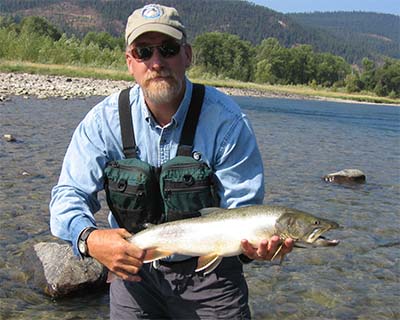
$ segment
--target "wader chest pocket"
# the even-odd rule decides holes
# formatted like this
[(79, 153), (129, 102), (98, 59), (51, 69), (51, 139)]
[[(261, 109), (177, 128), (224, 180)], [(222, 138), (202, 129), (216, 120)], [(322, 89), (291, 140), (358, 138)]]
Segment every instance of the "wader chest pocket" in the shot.
[(199, 216), (199, 210), (205, 207), (210, 207), (218, 205), (214, 189), (213, 178), (213, 173), (206, 163), (192, 159), (194, 158), (183, 156), (179, 156), (169, 161), (163, 165), (160, 176), (160, 187), (164, 205), (164, 210), (165, 214), (164, 221), (170, 221), (192, 217)]
[(121, 159), (123, 160), (113, 161), (108, 164), (105, 170), (105, 188), (108, 205), (119, 225), (124, 227), (131, 232), (136, 232), (143, 228), (143, 224), (148, 223), (158, 223), (161, 217), (161, 213), (158, 194), (154, 192), (158, 187), (154, 178), (152, 167), (146, 163), (136, 159)]

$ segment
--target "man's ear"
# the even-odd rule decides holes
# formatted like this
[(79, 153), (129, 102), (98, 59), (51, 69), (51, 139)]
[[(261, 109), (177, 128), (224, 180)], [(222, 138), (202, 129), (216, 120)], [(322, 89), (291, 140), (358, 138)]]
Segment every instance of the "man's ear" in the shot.
[(192, 62), (192, 48), (190, 44), (185, 44), (184, 47), (186, 59), (185, 67), (188, 68), (189, 68)]
[(133, 75), (132, 69), (133, 67), (132, 63), (134, 58), (126, 51), (125, 55), (127, 67), (130, 74)]

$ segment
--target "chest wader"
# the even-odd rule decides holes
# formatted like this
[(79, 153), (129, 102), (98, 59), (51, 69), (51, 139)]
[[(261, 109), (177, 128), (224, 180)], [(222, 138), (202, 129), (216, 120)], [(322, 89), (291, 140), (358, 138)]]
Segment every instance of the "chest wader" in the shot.
[(129, 88), (122, 91), (119, 98), (119, 111), (123, 148), (126, 159), (110, 161), (105, 168), (105, 187), (107, 202), (110, 209), (119, 225), (131, 232), (135, 233), (144, 228), (144, 224), (149, 223), (156, 224), (198, 216), (200, 208), (219, 206), (219, 200), (215, 189), (214, 174), (207, 164), (201, 161), (201, 155), (195, 151), (192, 155), (193, 142), (204, 96), (205, 87), (194, 83), (192, 97), (185, 121), (176, 157), (168, 161), (159, 168), (154, 167), (137, 158), (137, 149), (134, 134), (129, 96)]

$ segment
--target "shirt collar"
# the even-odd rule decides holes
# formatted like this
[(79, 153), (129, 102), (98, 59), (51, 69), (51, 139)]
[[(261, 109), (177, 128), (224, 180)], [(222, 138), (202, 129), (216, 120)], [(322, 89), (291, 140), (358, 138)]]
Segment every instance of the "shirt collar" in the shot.
[(172, 116), (172, 121), (175, 125), (175, 127), (182, 126), (185, 120), (189, 107), (191, 99), (192, 93), (192, 84), (186, 77), (185, 79), (186, 83), (186, 87), (185, 94), (181, 103), (176, 113)]

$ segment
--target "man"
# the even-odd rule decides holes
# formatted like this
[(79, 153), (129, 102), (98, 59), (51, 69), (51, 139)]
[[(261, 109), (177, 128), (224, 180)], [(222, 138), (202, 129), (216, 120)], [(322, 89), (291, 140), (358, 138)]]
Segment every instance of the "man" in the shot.
[[(260, 243), (257, 249), (252, 247), (245, 238), (242, 242), (244, 256), (225, 258), (211, 274), (195, 273), (196, 258), (174, 255), (155, 264), (143, 264), (145, 251), (126, 241), (130, 234), (118, 211), (113, 211), (109, 218), (111, 229), (97, 229), (94, 214), (100, 207), (97, 194), (108, 180), (104, 173), (108, 163), (125, 158), (121, 133), (118, 105), (119, 93), (115, 93), (105, 99), (91, 110), (75, 131), (65, 157), (59, 181), (52, 191), (52, 199), (50, 204), (52, 233), (72, 243), (74, 252), (82, 257), (90, 256), (101, 262), (117, 277), (110, 285), (110, 310), (112, 319), (159, 318), (182, 319), (205, 318), (250, 318), (247, 287), (242, 271), (242, 263), (254, 260), (271, 260), (281, 240), (277, 237)], [(186, 69), (190, 66), (192, 58), (192, 48), (186, 41), (185, 29), (176, 9), (158, 5), (149, 5), (134, 11), (128, 20), (126, 28), (126, 60), (129, 71), (137, 83), (129, 92), (129, 102), (134, 134), (135, 149), (134, 156), (142, 163), (158, 169), (162, 168), (179, 153), (180, 141), (186, 117), (191, 117), (189, 110), (194, 86), (185, 76)], [(262, 203), (264, 194), (263, 165), (254, 134), (248, 120), (233, 100), (211, 87), (206, 87), (197, 126), (190, 155), (212, 170), (220, 207), (231, 208)], [(289, 238), (284, 244), (282, 253), (290, 252), (294, 243)], [(166, 222), (171, 213), (163, 211), (161, 215)], [(165, 193), (164, 189), (151, 194)]]

